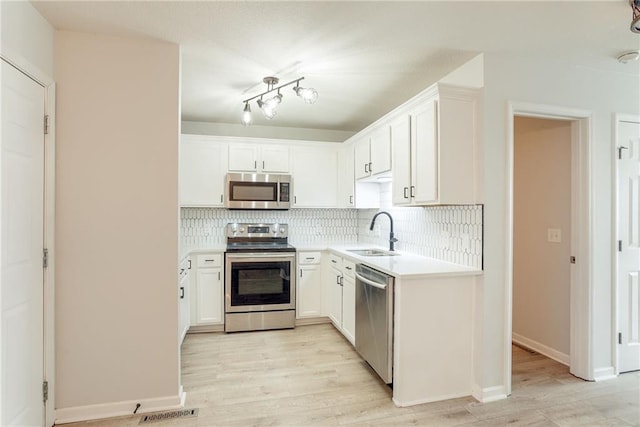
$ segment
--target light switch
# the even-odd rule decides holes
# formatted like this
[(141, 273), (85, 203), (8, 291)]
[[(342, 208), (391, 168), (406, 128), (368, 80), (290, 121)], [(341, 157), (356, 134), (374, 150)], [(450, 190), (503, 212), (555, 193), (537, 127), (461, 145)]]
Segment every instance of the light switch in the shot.
[(547, 231), (547, 238), (548, 242), (557, 243), (561, 243), (562, 239), (561, 234), (561, 229), (555, 229), (549, 228)]

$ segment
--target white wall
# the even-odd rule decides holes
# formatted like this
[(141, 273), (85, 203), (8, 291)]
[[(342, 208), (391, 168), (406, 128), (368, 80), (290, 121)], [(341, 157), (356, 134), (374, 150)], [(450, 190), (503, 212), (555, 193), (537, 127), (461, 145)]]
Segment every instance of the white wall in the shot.
[(51, 79), (54, 75), (54, 29), (35, 9), (28, 1), (0, 1), (0, 35), (2, 55), (17, 65), (27, 68), (39, 78), (47, 77)]
[(612, 163), (615, 143), (612, 139), (612, 113), (640, 114), (640, 79), (621, 68), (619, 72), (608, 72), (530, 57), (509, 55), (485, 54), (484, 129), (484, 160), (485, 238), (485, 274), (478, 287), (476, 314), (477, 325), (476, 382), (484, 390), (503, 387), (506, 383), (504, 352), (506, 347), (504, 329), (506, 280), (505, 273), (506, 229), (507, 149), (507, 101), (526, 102), (589, 110), (594, 112), (594, 135), (591, 157), (593, 197), (591, 202), (594, 222), (592, 246), (593, 259), (592, 278), (595, 291), (593, 319), (595, 328), (594, 339), (591, 344), (594, 354), (594, 369), (612, 367), (612, 267), (611, 262), (612, 238)]
[[(513, 283), (513, 336), (515, 341), (567, 363), (570, 349), (570, 265), (568, 261), (571, 254), (571, 146), (572, 138), (571, 123), (567, 121), (522, 117), (516, 117), (514, 129), (514, 226)], [(548, 242), (548, 228), (561, 230), (561, 242)]]
[(225, 136), (261, 138), (286, 139), (313, 141), (343, 142), (354, 134), (354, 132), (318, 129), (298, 128), (292, 128), (273, 126), (245, 126), (238, 124), (186, 121), (182, 121), (182, 133), (188, 134)]
[(114, 415), (119, 411), (133, 412), (136, 402), (142, 402), (141, 413), (154, 404), (179, 405), (179, 355), (177, 343), (178, 176), (179, 104), (179, 47), (173, 44), (145, 39), (113, 37), (93, 34), (60, 31), (56, 33), (57, 121), (57, 184), (56, 188), (57, 282), (56, 320), (57, 397), (58, 419)]

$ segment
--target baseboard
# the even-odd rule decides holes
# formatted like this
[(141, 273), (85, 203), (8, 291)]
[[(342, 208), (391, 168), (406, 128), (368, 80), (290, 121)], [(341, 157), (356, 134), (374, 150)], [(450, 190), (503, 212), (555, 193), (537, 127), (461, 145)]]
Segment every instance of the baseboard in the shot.
[(594, 381), (602, 381), (612, 379), (617, 377), (614, 367), (608, 367), (604, 368), (594, 369)]
[(194, 326), (190, 326), (189, 330), (188, 331), (189, 334), (194, 333), (199, 333), (220, 332), (224, 332), (224, 325), (198, 325)]
[(535, 351), (566, 366), (570, 366), (570, 356), (538, 342), (525, 337), (520, 335), (516, 333), (512, 333), (512, 342), (518, 345)]
[(484, 389), (476, 385), (472, 387), (472, 396), (480, 402), (485, 403), (506, 399), (508, 397), (504, 386), (496, 386), (484, 388)]
[(400, 402), (393, 396), (392, 400), (397, 407), (408, 407), (428, 403), (441, 401), (446, 400), (459, 398), (469, 396), (469, 392), (464, 392), (466, 393), (461, 393), (457, 394), (457, 393), (446, 395), (435, 396), (430, 398), (423, 399), (419, 399), (411, 401)]
[(297, 326), (302, 326), (320, 324), (324, 324), (329, 323), (331, 322), (329, 318), (329, 317), (324, 316), (322, 317), (318, 317), (306, 318), (296, 319), (295, 324)]
[(56, 425), (81, 421), (85, 421), (116, 417), (128, 415), (132, 415), (138, 403), (142, 404), (136, 413), (138, 414), (176, 409), (184, 407), (186, 395), (181, 385), (178, 395), (147, 399), (134, 400), (92, 405), (64, 408), (56, 409)]

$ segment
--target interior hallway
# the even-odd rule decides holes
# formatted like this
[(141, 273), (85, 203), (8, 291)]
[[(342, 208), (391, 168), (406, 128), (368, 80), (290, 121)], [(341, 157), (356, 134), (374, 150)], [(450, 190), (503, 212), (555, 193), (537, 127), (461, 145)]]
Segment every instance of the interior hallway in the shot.
[[(187, 394), (186, 408), (199, 408), (199, 416), (147, 424), (154, 427), (235, 426), (287, 425), (291, 426), (374, 425), (485, 426), (514, 425), (575, 426), (627, 426), (640, 424), (640, 372), (624, 374), (613, 380), (595, 383), (578, 379), (569, 374), (567, 367), (543, 356), (513, 346), (513, 394), (509, 399), (483, 404), (470, 397), (397, 409), (391, 401), (391, 390), (377, 379), (348, 342), (328, 323), (289, 330), (225, 334), (189, 334), (182, 347), (182, 381)], [(109, 426), (138, 426), (141, 415), (66, 425)]]

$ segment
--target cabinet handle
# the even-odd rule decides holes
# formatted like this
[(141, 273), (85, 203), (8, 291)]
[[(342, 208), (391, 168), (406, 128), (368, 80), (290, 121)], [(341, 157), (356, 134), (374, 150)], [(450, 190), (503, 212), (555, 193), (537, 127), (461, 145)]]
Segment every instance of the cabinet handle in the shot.
[(336, 276), (336, 284), (341, 285), (340, 280), (340, 276)]
[(343, 285), (343, 276), (340, 276), (340, 281), (339, 283), (342, 288)]
[(223, 194), (221, 194), (220, 197), (220, 202), (223, 203)]
[(373, 163), (369, 162), (369, 171), (370, 173), (374, 172), (372, 170), (372, 164)]
[(294, 204), (297, 204), (297, 196), (294, 196)]
[(205, 262), (214, 262), (214, 259), (205, 259)]
[(348, 266), (344, 267), (348, 270), (352, 270), (352, 268)]
[(335, 264), (337, 263), (337, 261), (333, 259), (330, 261)]
[(220, 282), (221, 278), (221, 273), (219, 270), (218, 275), (218, 279)]
[(314, 257), (306, 257), (305, 260), (311, 261), (315, 259)]
[(303, 271), (304, 270), (300, 269), (300, 276), (302, 279), (303, 275)]
[(180, 299), (184, 299), (185, 294), (184, 293), (184, 287), (180, 287), (181, 295), (180, 294)]
[(349, 204), (353, 204), (353, 195), (350, 195), (349, 198)]
[(365, 164), (365, 173), (369, 173), (368, 166), (369, 166), (366, 162)]
[(415, 197), (415, 186), (411, 186), (410, 196), (413, 197)]
[(264, 171), (265, 167), (265, 161), (262, 161), (262, 168)]
[(409, 198), (408, 193), (408, 187), (404, 187), (403, 190), (404, 198), (407, 199)]
[(189, 271), (192, 267), (192, 262), (189, 258), (188, 262), (189, 268), (188, 266)]

